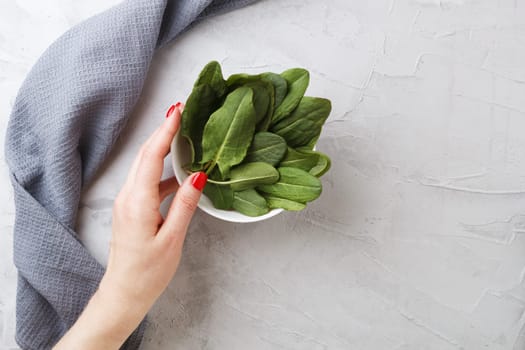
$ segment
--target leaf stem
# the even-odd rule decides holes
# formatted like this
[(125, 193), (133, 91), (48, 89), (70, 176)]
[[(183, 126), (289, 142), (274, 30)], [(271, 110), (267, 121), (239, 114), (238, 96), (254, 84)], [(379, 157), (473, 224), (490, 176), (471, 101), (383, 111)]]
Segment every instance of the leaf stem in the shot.
[(214, 168), (216, 164), (216, 162), (214, 159), (210, 164), (209, 162), (207, 167), (205, 167), (206, 171), (205, 170), (206, 174), (207, 175), (209, 176), (211, 172)]
[(218, 185), (229, 185), (233, 183), (235, 183), (235, 181), (230, 181), (232, 180), (226, 181), (219, 181), (213, 180), (208, 178), (207, 182), (212, 183)]

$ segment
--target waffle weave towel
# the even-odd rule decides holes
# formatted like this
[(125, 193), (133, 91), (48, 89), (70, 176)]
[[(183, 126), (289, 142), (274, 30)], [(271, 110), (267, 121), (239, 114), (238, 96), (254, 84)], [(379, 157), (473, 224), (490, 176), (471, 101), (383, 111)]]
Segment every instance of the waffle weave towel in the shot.
[[(104, 271), (77, 239), (74, 228), (82, 186), (90, 182), (113, 146), (140, 94), (153, 55), (156, 49), (170, 41), (194, 22), (216, 13), (230, 10), (250, 3), (255, 0), (128, 0), (109, 10), (89, 19), (67, 32), (53, 44), (36, 63), (20, 89), (11, 115), (6, 137), (6, 156), (14, 189), (16, 212), (14, 231), (14, 261), (18, 271), (16, 340), (23, 349), (50, 349), (75, 321), (96, 289)], [(144, 325), (143, 323), (124, 344), (123, 349), (136, 349), (140, 346)]]

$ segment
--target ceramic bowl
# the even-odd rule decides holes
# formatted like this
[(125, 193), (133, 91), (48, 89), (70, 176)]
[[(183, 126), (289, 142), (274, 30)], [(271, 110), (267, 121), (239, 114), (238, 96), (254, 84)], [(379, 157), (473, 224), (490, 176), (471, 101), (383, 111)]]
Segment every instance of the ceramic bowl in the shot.
[[(204, 193), (199, 200), (198, 207), (208, 214), (222, 220), (237, 223), (244, 223), (262, 221), (277, 215), (283, 211), (283, 209), (274, 209), (264, 215), (256, 217), (247, 216), (233, 210), (221, 210), (214, 207), (211, 201)], [(191, 160), (191, 153), (190, 146), (186, 139), (178, 132), (171, 143), (171, 157), (174, 174), (180, 184), (189, 176), (183, 168), (183, 165), (188, 164)]]

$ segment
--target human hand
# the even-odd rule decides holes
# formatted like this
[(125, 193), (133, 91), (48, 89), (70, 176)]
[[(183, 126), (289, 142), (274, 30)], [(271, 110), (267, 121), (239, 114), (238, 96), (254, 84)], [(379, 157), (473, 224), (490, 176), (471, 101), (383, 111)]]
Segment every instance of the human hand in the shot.
[[(56, 349), (68, 348), (85, 349), (118, 349), (137, 326), (155, 301), (165, 289), (177, 270), (187, 229), (195, 210), (207, 178), (204, 173), (194, 173), (179, 187), (174, 177), (161, 182), (164, 160), (180, 124), (182, 104), (170, 107), (165, 121), (145, 143), (134, 161), (126, 181), (114, 204), (112, 226), (112, 235), (107, 269), (98, 290), (76, 323), (57, 345)], [(177, 192), (165, 219), (160, 215), (160, 203), (173, 191)]]
[(207, 178), (204, 173), (196, 173), (189, 177), (178, 190), (169, 210), (165, 220), (161, 217), (160, 206), (165, 197), (177, 190), (178, 185), (174, 177), (161, 182), (164, 160), (169, 151), (171, 142), (180, 124), (181, 112), (181, 105), (177, 104), (168, 111), (166, 120), (143, 145), (132, 166), (126, 182), (114, 203), (113, 213), (111, 246), (106, 273), (100, 287), (118, 291), (119, 295), (147, 310), (160, 295), (172, 278), (178, 266), (187, 229), (196, 207)]

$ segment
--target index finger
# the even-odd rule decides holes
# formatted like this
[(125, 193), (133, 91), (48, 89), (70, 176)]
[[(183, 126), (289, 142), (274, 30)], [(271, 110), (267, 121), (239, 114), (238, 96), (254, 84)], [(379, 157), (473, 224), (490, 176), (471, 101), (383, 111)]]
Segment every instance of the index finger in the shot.
[(139, 186), (149, 189), (153, 188), (158, 191), (158, 187), (162, 174), (164, 166), (164, 158), (169, 152), (171, 143), (179, 127), (181, 116), (182, 105), (180, 102), (176, 105), (171, 107), (164, 122), (145, 144), (141, 154), (140, 159), (137, 165), (135, 182)]

